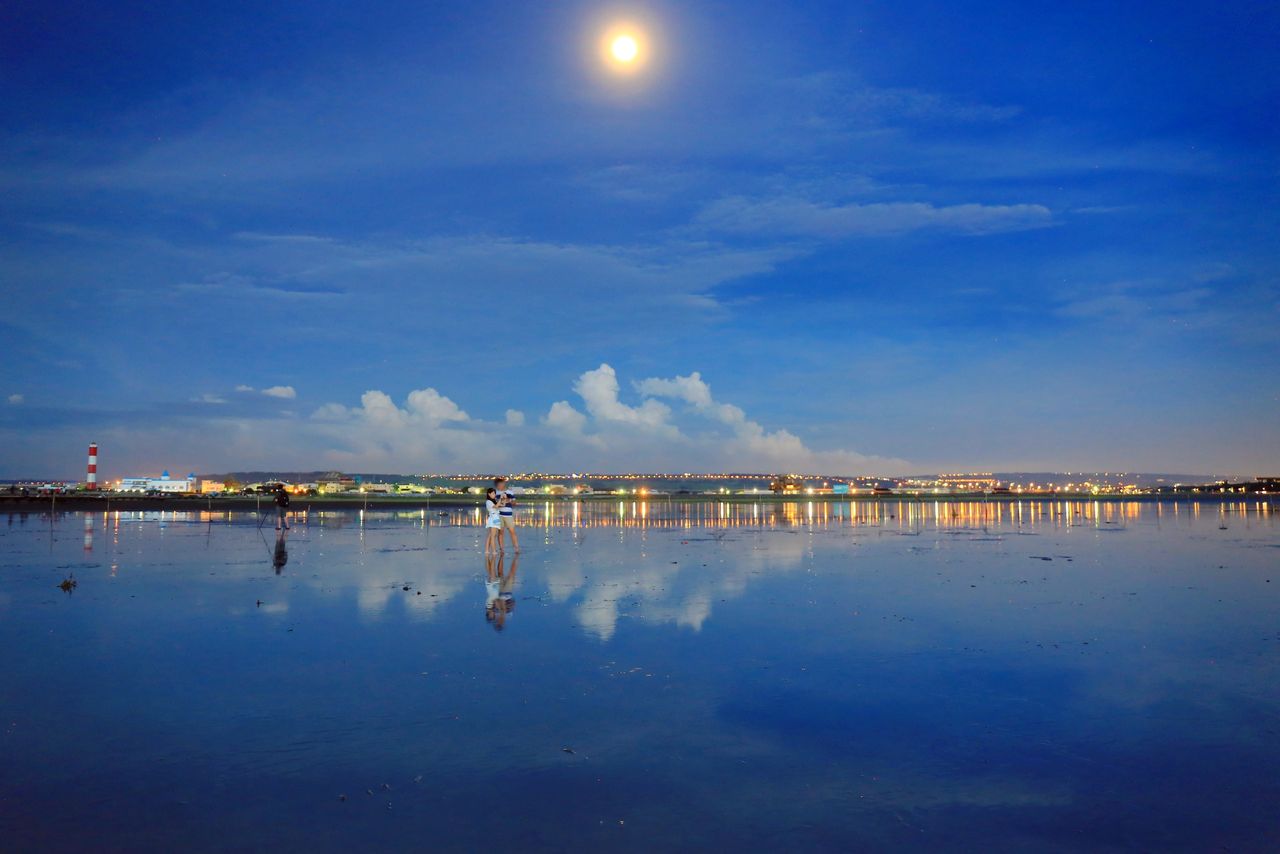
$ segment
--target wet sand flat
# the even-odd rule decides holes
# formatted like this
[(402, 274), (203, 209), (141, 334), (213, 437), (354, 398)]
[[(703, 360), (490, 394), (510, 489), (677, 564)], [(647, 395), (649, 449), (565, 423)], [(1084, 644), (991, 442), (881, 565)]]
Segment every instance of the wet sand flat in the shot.
[(590, 502), (531, 503), (521, 508), (521, 553), (486, 561), (477, 508), (301, 512), (283, 539), (252, 511), (11, 514), (0, 518), (0, 834), (7, 850), (479, 850), (698, 850), (1269, 851), (1280, 845), (1280, 524), (1267, 503), (1029, 501), (1017, 502)]

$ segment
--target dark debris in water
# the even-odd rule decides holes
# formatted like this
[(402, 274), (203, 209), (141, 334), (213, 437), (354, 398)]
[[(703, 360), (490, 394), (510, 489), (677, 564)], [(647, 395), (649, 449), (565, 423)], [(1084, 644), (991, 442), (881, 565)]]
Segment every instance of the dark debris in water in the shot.
[(70, 594), (78, 585), (77, 579), (76, 581), (72, 575), (62, 581), (58, 586), (65, 593)]

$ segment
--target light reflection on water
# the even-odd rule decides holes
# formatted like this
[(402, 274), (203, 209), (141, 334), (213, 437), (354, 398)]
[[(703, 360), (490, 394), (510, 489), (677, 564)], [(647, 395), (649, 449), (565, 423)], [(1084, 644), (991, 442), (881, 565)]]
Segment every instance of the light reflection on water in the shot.
[(290, 533), (278, 535), (254, 513), (206, 511), (10, 516), (0, 528), (1, 759), (0, 828), (15, 850), (251, 848), (475, 850), (493, 842), (496, 796), (507, 847), (628, 849), (1157, 850), (1265, 850), (1276, 835), (1280, 716), (1280, 529), (1266, 502), (977, 501), (619, 502), (524, 502), (521, 554), (485, 560), (479, 516), (472, 508), (300, 512)]
[[(519, 506), (522, 524), (537, 527), (621, 527), (632, 528), (749, 527), (867, 525), (906, 528), (921, 526), (937, 529), (997, 525), (1038, 525), (1123, 524), (1153, 514), (1158, 519), (1198, 518), (1203, 511), (1225, 517), (1274, 514), (1276, 505), (1266, 500), (1236, 501), (999, 500), (989, 501), (918, 500), (874, 501), (695, 502), (597, 499), (585, 501), (526, 501)], [(438, 509), (311, 510), (294, 514), (304, 523), (311, 522), (337, 527), (392, 522), (423, 527), (431, 525), (484, 525), (483, 508), (450, 506)], [(59, 518), (84, 515), (86, 534), (91, 530), (90, 517), (101, 517), (105, 526), (122, 522), (225, 523), (263, 520), (262, 514), (251, 511), (116, 511), (97, 514), (59, 514)]]

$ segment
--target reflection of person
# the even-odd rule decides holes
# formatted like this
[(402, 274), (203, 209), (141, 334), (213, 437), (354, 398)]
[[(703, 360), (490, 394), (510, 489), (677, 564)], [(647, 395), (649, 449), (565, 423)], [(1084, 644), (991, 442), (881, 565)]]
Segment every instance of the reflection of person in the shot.
[(500, 558), (498, 567), (500, 579), (500, 586), (499, 601), (506, 604), (506, 612), (510, 613), (515, 607), (514, 590), (519, 559), (519, 555), (513, 557), (508, 573), (502, 575), (502, 562)]
[(509, 571), (504, 574), (504, 565), (505, 557), (500, 555), (496, 560), (491, 555), (487, 559), (486, 600), (485, 617), (496, 631), (503, 631), (508, 616), (514, 611), (515, 601), (513, 593), (519, 558), (514, 556)]
[(499, 513), (502, 529), (508, 534), (514, 551), (518, 553), (520, 551), (518, 541), (514, 511), (515, 501), (513, 496), (507, 489), (508, 482), (506, 478), (499, 476), (494, 479), (494, 485), (497, 493)]
[(485, 587), (486, 597), (485, 608), (486, 620), (492, 622), (494, 618), (494, 612), (500, 593), (500, 575), (495, 563), (496, 556), (492, 554), (486, 554), (486, 568)]
[(281, 531), (277, 537), (272, 559), (273, 567), (277, 575), (281, 574), (283, 567), (288, 563), (288, 556), (285, 531)]
[(282, 485), (276, 488), (275, 503), (277, 510), (277, 515), (276, 530), (288, 529), (289, 527), (287, 516), (289, 511), (290, 501), (289, 494)]
[(501, 532), (502, 526), (497, 491), (492, 487), (487, 490), (485, 505), (487, 517), (485, 527), (486, 533), (485, 554), (489, 555), (501, 550)]

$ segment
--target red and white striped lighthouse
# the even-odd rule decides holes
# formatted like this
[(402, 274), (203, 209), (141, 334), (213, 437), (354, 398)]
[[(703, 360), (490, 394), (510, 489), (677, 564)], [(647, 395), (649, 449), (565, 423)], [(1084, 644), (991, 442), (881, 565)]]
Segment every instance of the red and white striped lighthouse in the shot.
[(86, 480), (86, 490), (97, 490), (97, 467), (98, 447), (97, 443), (90, 443), (88, 451), (87, 477)]

